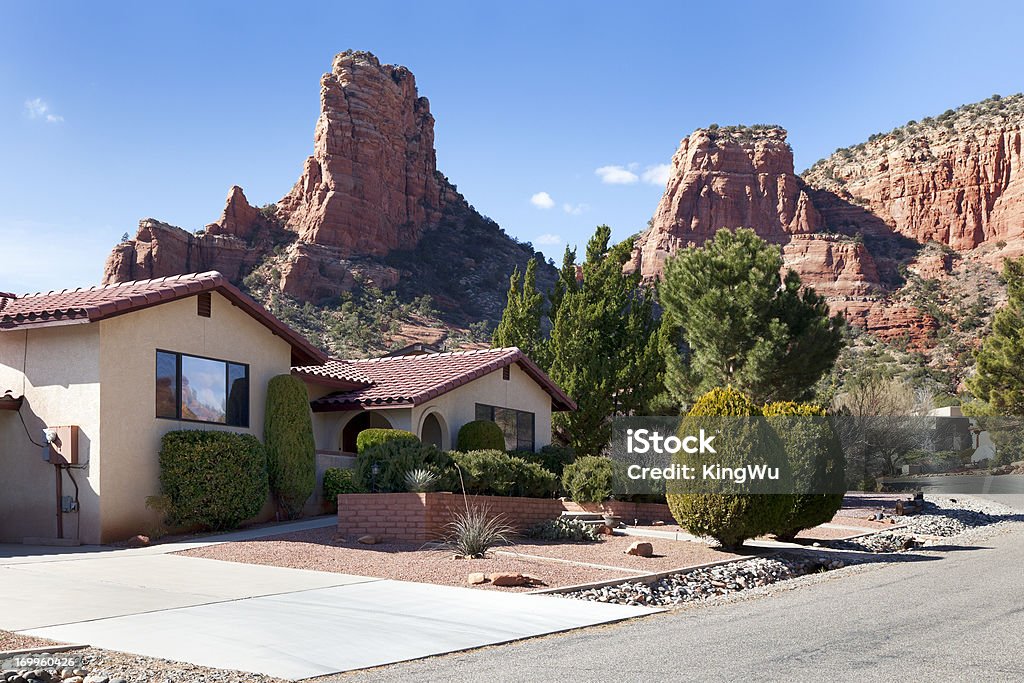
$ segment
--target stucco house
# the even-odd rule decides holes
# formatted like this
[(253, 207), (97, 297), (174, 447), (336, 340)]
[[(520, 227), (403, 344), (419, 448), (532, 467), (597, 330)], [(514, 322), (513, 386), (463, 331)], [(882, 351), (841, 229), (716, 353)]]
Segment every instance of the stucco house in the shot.
[(354, 455), (358, 432), (370, 427), (396, 428), (409, 431), (444, 450), (456, 448), (458, 430), (468, 422), (479, 419), (495, 421), (504, 431), (506, 449), (536, 451), (551, 442), (552, 411), (575, 410), (575, 404), (543, 371), (517, 347), (442, 353), (423, 353), (417, 350), (406, 355), (391, 355), (374, 359), (332, 360), (323, 365), (294, 368), (292, 373), (306, 381), (310, 392), (317, 443), (322, 452)]
[[(215, 429), (250, 433), (262, 439), (266, 385), (273, 376), (291, 372), (306, 382), (314, 412), (319, 476), (326, 466), (350, 464), (358, 431), (375, 425), (406, 429), (443, 448), (452, 448), (460, 426), (476, 418), (492, 419), (502, 425), (508, 448), (538, 449), (550, 442), (552, 410), (574, 409), (572, 401), (518, 348), (443, 353), (416, 346), (377, 360), (333, 360), (214, 271), (207, 272), (98, 287), (21, 296), (0, 293), (0, 542), (62, 537), (85, 543), (108, 543), (143, 532), (159, 521), (159, 513), (146, 507), (146, 497), (159, 493), (159, 447), (162, 434), (177, 429)], [(268, 499), (260, 518), (271, 518), (275, 509)]]
[[(159, 493), (159, 441), (165, 431), (190, 428), (214, 428), (262, 435), (266, 385), (273, 376), (289, 372), (292, 366), (325, 362), (327, 356), (214, 271), (69, 291), (22, 296), (0, 295), (0, 395), (9, 395), (10, 409), (0, 411), (0, 541), (19, 542), (25, 537), (56, 538), (56, 480), (61, 482), (64, 512), (60, 516), (65, 537), (91, 543), (117, 541), (141, 532), (157, 520), (155, 512), (146, 508), (145, 497)], [(75, 427), (75, 443), (62, 444), (66, 451), (77, 446), (76, 463), (60, 467), (42, 458), (43, 427)]]

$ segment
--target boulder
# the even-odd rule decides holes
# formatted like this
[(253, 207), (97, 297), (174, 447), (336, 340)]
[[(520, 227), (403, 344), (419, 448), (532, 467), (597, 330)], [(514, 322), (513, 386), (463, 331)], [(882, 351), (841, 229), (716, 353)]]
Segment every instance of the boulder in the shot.
[(625, 552), (625, 554), (643, 557), (649, 557), (653, 556), (653, 545), (649, 542), (642, 542), (638, 541), (631, 544)]
[(468, 573), (467, 582), (468, 585), (479, 585), (488, 582), (488, 578), (486, 574), (479, 572)]
[(369, 545), (378, 544), (379, 540), (376, 536), (372, 535), (364, 535), (357, 539), (358, 543)]

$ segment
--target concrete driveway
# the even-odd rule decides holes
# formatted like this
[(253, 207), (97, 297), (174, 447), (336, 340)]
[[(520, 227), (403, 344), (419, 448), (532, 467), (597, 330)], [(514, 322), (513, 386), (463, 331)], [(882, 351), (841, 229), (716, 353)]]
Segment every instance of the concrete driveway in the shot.
[[(494, 644), (650, 614), (654, 609), (590, 603), (549, 596), (514, 594), (386, 580), (324, 572), (241, 564), (167, 554), (199, 545), (258, 537), (246, 532), (216, 539), (135, 550), (33, 548), (15, 545), (0, 546), (0, 629), (131, 653), (296, 679), (379, 665)], [(270, 535), (333, 522), (315, 520), (262, 533)]]

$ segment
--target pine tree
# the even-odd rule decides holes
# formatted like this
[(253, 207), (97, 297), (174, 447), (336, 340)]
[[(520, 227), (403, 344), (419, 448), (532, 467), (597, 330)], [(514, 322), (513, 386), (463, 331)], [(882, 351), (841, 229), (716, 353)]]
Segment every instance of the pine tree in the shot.
[(832, 367), (844, 343), (842, 335), (843, 319), (830, 316), (826, 302), (810, 288), (801, 288), (800, 278), (792, 269), (780, 278), (783, 263), (780, 250), (759, 238), (753, 230), (739, 228), (735, 233), (722, 229), (702, 248), (685, 249), (667, 262), (659, 293), (665, 312), (665, 323), (673, 327), (663, 338), (663, 349), (666, 353), (666, 385), (680, 403), (691, 403), (694, 398), (716, 387), (733, 385), (758, 403), (781, 400), (806, 400), (812, 396), (814, 384)]
[(991, 334), (986, 337), (981, 347), (976, 353), (976, 373), (968, 382), (968, 387), (975, 396), (989, 405), (997, 414), (1017, 416), (1024, 415), (1024, 257), (1014, 260), (1008, 260), (1004, 263), (1003, 276), (1008, 286), (1008, 300), (1006, 306), (997, 312), (993, 318)]
[(531, 359), (543, 364), (545, 353), (541, 327), (543, 312), (543, 297), (536, 289), (536, 259), (531, 259), (528, 263), (524, 278), (516, 267), (511, 275), (506, 308), (492, 338), (492, 346), (498, 348), (515, 346), (524, 351)]

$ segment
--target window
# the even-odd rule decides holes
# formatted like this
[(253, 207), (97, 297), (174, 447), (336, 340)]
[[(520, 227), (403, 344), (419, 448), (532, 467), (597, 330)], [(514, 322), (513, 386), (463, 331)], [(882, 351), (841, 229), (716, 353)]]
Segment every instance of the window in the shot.
[(162, 418), (221, 424), (242, 427), (249, 427), (249, 369), (248, 365), (158, 350), (156, 354), (156, 416)]
[(482, 404), (475, 404), (475, 419), (493, 421), (501, 427), (505, 438), (506, 449), (535, 451), (535, 414), (530, 412)]

